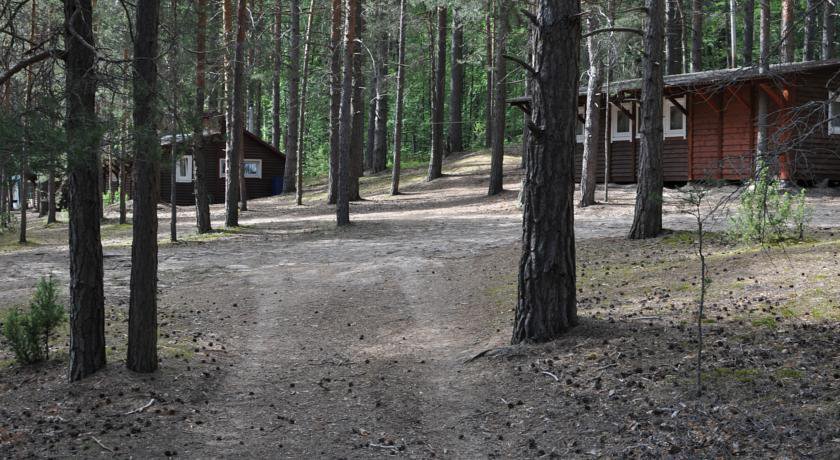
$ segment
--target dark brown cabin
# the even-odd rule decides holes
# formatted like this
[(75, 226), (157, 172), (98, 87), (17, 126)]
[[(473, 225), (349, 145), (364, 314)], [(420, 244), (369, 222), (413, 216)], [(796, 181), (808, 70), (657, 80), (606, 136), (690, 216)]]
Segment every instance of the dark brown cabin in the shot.
[[(757, 103), (759, 91), (767, 94), (769, 101), (770, 147), (771, 156), (779, 158), (779, 177), (803, 182), (840, 181), (840, 59), (773, 65), (768, 73), (762, 74), (755, 68), (730, 69), (666, 76), (663, 105), (664, 149), (663, 158), (664, 180), (673, 183), (711, 179), (737, 181), (750, 177), (754, 167), (757, 127)], [(604, 182), (607, 159), (609, 163), (609, 182), (632, 183), (636, 181), (639, 144), (638, 121), (641, 79), (613, 83), (609, 89), (610, 97), (609, 120), (605, 108), (605, 97), (601, 96), (601, 130), (598, 136), (598, 182)], [(582, 166), (583, 124), (586, 94), (584, 89), (579, 98), (578, 146), (575, 164), (575, 177), (579, 182)], [(529, 111), (529, 98), (520, 98), (509, 101), (513, 105)], [(610, 132), (609, 143), (605, 142), (606, 131)]]
[[(285, 155), (246, 129), (244, 138), (245, 176), (246, 191), (249, 199), (273, 196), (282, 193)], [(205, 133), (203, 152), (207, 161), (207, 186), (211, 204), (223, 203), (225, 199), (225, 178), (224, 174), (225, 142), (223, 133)], [(177, 136), (177, 144), (186, 151), (180, 152), (176, 172), (176, 205), (187, 206), (195, 203), (194, 195), (192, 143), (181, 136)], [(162, 138), (162, 159), (160, 184), (161, 198), (163, 202), (169, 203), (171, 187), (171, 162), (170, 158), (171, 136)]]

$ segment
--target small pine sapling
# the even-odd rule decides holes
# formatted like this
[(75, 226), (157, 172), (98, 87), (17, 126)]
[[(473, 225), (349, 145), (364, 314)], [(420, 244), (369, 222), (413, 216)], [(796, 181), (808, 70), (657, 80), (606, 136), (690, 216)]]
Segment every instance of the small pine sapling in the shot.
[(43, 341), (44, 359), (49, 359), (49, 341), (58, 326), (66, 320), (65, 308), (59, 303), (57, 293), (57, 285), (55, 281), (51, 278), (41, 278), (36, 287), (36, 291), (30, 306), (30, 314), (31, 322), (35, 324), (40, 330), (40, 335)]

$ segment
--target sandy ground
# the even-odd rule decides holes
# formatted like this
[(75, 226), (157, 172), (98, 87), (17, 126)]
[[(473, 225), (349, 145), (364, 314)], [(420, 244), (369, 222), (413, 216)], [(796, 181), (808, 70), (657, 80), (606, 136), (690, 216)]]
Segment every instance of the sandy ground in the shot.
[[(316, 193), (305, 207), (295, 207), (287, 197), (251, 201), (240, 231), (207, 239), (190, 236), (190, 209), (182, 209), (180, 231), (186, 242), (162, 245), (160, 252), (161, 370), (152, 376), (134, 375), (123, 368), (130, 258), (126, 228), (105, 231), (106, 294), (110, 365), (80, 384), (65, 384), (65, 338), (55, 344), (56, 359), (33, 368), (0, 365), (0, 456), (61, 456), (361, 458), (397, 455), (418, 458), (661, 456), (797, 456), (829, 458), (840, 454), (837, 306), (830, 302), (820, 318), (797, 319), (783, 329), (758, 327), (765, 318), (750, 306), (761, 297), (780, 303), (791, 296), (788, 290), (729, 292), (732, 314), (720, 315), (720, 327), (710, 323), (709, 344), (721, 343), (707, 367), (708, 393), (698, 401), (693, 395), (691, 316), (692, 249), (673, 243), (627, 243), (623, 239), (633, 215), (633, 187), (613, 186), (610, 204), (579, 210), (575, 217), (579, 246), (582, 326), (560, 342), (537, 347), (503, 348), (494, 356), (464, 363), (481, 351), (505, 346), (510, 336), (521, 213), (515, 204), (520, 176), (511, 157), (504, 195), (486, 198), (487, 156), (474, 154), (448, 163), (448, 177), (430, 184), (409, 177), (404, 195), (394, 198), (384, 193), (385, 175), (364, 180), (365, 201), (352, 204), (354, 226), (335, 230), (333, 212)], [(67, 258), (60, 227), (32, 233), (39, 245), (0, 252), (0, 307), (24, 303), (38, 277), (51, 274), (66, 283)], [(840, 248), (830, 230), (840, 228), (840, 201), (835, 190), (816, 191), (811, 198), (822, 247), (802, 253), (805, 268), (789, 264), (789, 271), (819, 269), (832, 278), (837, 267), (812, 256)], [(672, 229), (691, 229), (691, 217), (679, 212), (679, 192), (668, 191), (665, 226)], [(737, 255), (732, 263), (750, 271), (749, 280), (779, 280), (789, 275), (762, 271), (749, 256)], [(168, 235), (167, 211), (161, 208), (161, 240)], [(831, 299), (838, 283), (820, 279)], [(787, 346), (781, 363), (758, 352), (779, 353)], [(735, 286), (743, 277), (717, 272)], [(222, 208), (214, 207), (214, 226), (220, 226)], [(732, 255), (732, 249), (722, 244), (716, 250)], [(148, 409), (127, 414), (153, 400)], [(711, 225), (722, 229), (725, 217)], [(782, 377), (774, 369), (792, 369)]]

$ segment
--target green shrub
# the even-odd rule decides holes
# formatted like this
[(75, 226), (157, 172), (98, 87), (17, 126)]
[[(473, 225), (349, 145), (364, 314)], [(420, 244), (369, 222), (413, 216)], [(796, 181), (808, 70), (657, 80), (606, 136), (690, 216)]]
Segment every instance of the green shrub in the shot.
[(56, 328), (66, 320), (66, 314), (63, 306), (58, 302), (57, 285), (51, 278), (42, 278), (38, 283), (28, 314), (17, 308), (10, 311), (5, 318), (3, 332), (11, 347), (18, 361), (23, 364), (29, 364), (41, 361), (49, 358), (49, 341)]
[(730, 231), (736, 239), (749, 242), (766, 243), (771, 243), (783, 241), (790, 239), (803, 239), (805, 228), (810, 220), (811, 212), (805, 200), (805, 188), (795, 195), (781, 191), (781, 183), (776, 179), (767, 178), (767, 173), (763, 172), (741, 196), (738, 210), (731, 223)]

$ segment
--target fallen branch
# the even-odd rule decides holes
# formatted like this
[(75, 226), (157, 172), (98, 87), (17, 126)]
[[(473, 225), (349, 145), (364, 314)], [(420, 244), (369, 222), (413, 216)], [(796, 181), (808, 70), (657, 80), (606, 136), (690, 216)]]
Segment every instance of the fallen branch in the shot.
[(392, 446), (381, 444), (377, 444), (371, 443), (367, 446), (376, 448), (389, 449), (398, 450), (398, 447), (396, 446)]
[(126, 413), (125, 415), (130, 415), (132, 414), (141, 412), (147, 409), (153, 405), (156, 401), (153, 397), (148, 403), (143, 406)]
[(542, 371), (542, 373), (551, 377), (557, 382), (559, 382), (559, 378), (554, 374), (550, 372), (546, 371)]
[(114, 451), (106, 446), (99, 440), (94, 436), (90, 435), (91, 439), (94, 441), (101, 447), (109, 452), (113, 453)]

